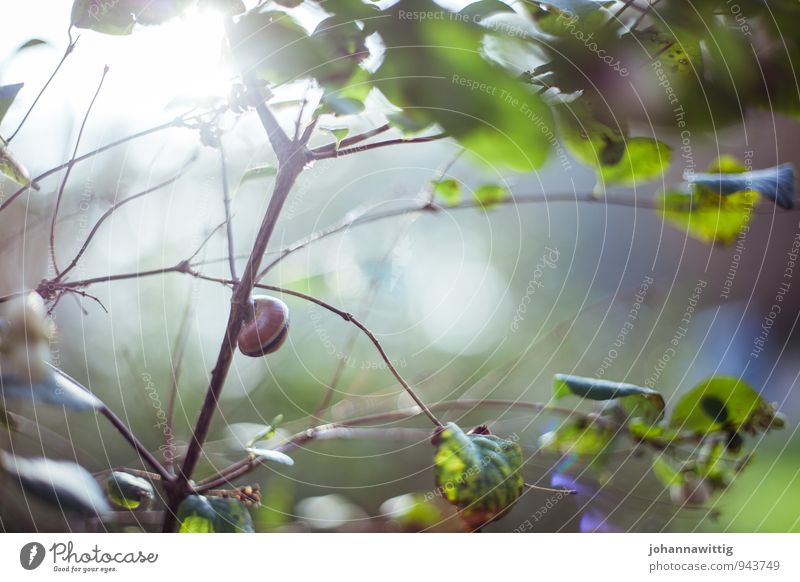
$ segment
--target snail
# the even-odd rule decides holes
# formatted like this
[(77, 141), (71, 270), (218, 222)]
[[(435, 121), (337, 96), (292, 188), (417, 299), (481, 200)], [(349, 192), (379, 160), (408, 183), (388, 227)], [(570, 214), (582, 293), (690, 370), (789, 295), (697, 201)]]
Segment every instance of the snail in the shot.
[(252, 357), (259, 357), (274, 352), (279, 349), (288, 336), (289, 312), (287, 305), (282, 301), (276, 298), (268, 296), (253, 296), (250, 302), (250, 311), (238, 336), (238, 347), (243, 354)]

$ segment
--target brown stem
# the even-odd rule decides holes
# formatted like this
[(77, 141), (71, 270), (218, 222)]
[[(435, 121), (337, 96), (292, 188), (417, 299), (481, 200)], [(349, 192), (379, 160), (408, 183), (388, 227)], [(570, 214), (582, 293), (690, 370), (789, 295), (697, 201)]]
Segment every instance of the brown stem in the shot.
[(61, 272), (55, 279), (55, 281), (60, 281), (75, 267), (80, 259), (83, 255), (102, 224), (107, 219), (117, 210), (121, 207), (127, 204), (164, 188), (172, 184), (182, 177), (190, 164), (196, 160), (196, 156), (192, 156), (191, 160), (187, 161), (178, 173), (165, 181), (152, 187), (122, 200), (110, 206), (97, 221), (87, 236), (83, 244), (70, 263)]
[(57, 263), (55, 245), (55, 229), (61, 201), (70, 175), (77, 158), (77, 154), (90, 114), (99, 95), (109, 70), (108, 66), (105, 65), (100, 81), (84, 115), (76, 140), (72, 156), (67, 165), (66, 172), (57, 193), (51, 224), (50, 233), (50, 248), (49, 246), (50, 258), (56, 275), (60, 276), (59, 269)]
[(27, 111), (17, 127), (6, 141), (10, 143), (19, 132), (29, 117), (42, 96), (61, 68), (66, 60), (73, 51), (78, 41), (79, 37), (72, 40), (70, 34), (70, 41), (62, 57), (50, 76), (41, 89)]
[[(284, 453), (335, 429), (335, 434), (353, 436), (353, 427), (411, 419), (424, 414), (418, 406), (400, 410), (363, 416), (314, 427), (298, 433), (275, 449)], [(430, 409), (446, 411), (451, 410), (465, 410), (472, 411), (484, 407), (496, 407), (527, 410), (559, 414), (568, 417), (580, 417), (592, 422), (599, 422), (600, 419), (570, 408), (553, 406), (543, 403), (496, 399), (443, 401), (429, 405)], [(261, 463), (249, 455), (223, 469), (216, 474), (198, 482), (195, 490), (203, 491), (228, 483), (252, 470)], [(393, 429), (377, 426), (372, 428), (377, 432), (371, 434), (378, 435)]]
[(163, 438), (165, 465), (170, 471), (174, 470), (175, 449), (174, 442), (174, 412), (178, 391), (183, 361), (189, 336), (190, 323), (194, 309), (193, 293), (190, 289), (189, 297), (186, 303), (181, 323), (172, 352), (171, 365), (171, 381), (164, 428), (163, 433)]
[[(297, 448), (311, 441), (335, 439), (343, 439), (364, 438), (372, 440), (379, 439), (418, 442), (427, 442), (430, 437), (430, 432), (425, 430), (404, 428), (384, 429), (356, 428), (342, 425), (326, 424), (298, 433), (274, 449), (285, 453)], [(199, 482), (194, 488), (194, 492), (201, 493), (225, 485), (246, 474), (262, 464), (258, 458), (251, 455), (231, 465), (213, 476)]]
[(169, 480), (173, 478), (172, 474), (168, 471), (163, 466), (155, 457), (137, 438), (118, 416), (107, 406), (103, 405), (100, 409), (100, 411), (118, 431), (131, 445), (139, 454), (142, 459), (155, 471), (160, 475), (163, 480)]
[(449, 136), (445, 133), (441, 133), (436, 135), (413, 138), (399, 138), (377, 142), (361, 145), (350, 148), (328, 150), (325, 146), (310, 151), (313, 159), (318, 160), (333, 158), (337, 158), (361, 152), (400, 144), (425, 143), (442, 139)]
[(237, 276), (234, 239), (231, 209), (231, 199), (228, 181), (228, 174), (224, 148), (223, 148), (221, 141), (219, 149), (220, 153), (221, 177), (222, 184), (224, 213), (225, 218), (229, 268), (232, 280), (238, 280)]
[[(247, 309), (260, 264), (285, 202), (292, 187), (308, 160), (308, 151), (303, 143), (291, 141), (282, 130), (277, 120), (261, 99), (256, 108), (261, 121), (278, 158), (278, 170), (271, 198), (241, 279), (235, 283), (231, 300), (231, 308), (225, 332), (211, 377), (204, 401), (194, 428), (183, 464), (174, 482), (169, 488), (169, 501), (163, 525), (165, 533), (173, 530), (178, 505), (189, 491), (189, 482), (200, 458), (221, 393), (233, 358), (235, 342), (247, 313)], [(247, 82), (252, 93), (258, 95), (258, 89), (253, 82)]]
[[(32, 179), (31, 182), (35, 184), (73, 165), (86, 160), (131, 141), (171, 128), (184, 126), (188, 122), (202, 117), (208, 114), (207, 112), (191, 116), (185, 114), (165, 123), (139, 132), (109, 143), (69, 161), (49, 169)], [(4, 210), (26, 191), (31, 187), (29, 186), (23, 186), (16, 191), (3, 202), (0, 205), (0, 213)]]
[(335, 142), (330, 143), (315, 149), (314, 151), (318, 153), (332, 152), (338, 149), (346, 148), (353, 145), (360, 143), (390, 130), (391, 126), (388, 123), (373, 129), (341, 140), (338, 144)]

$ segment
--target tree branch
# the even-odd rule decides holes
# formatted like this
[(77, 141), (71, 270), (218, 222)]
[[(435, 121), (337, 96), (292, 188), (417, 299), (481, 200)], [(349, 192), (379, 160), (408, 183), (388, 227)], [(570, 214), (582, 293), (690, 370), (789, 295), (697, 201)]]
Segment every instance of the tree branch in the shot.
[(184, 175), (188, 167), (197, 159), (197, 155), (193, 155), (174, 176), (150, 188), (122, 200), (109, 207), (97, 221), (91, 230), (78, 252), (69, 264), (54, 280), (59, 281), (63, 279), (77, 264), (87, 249), (92, 240), (105, 220), (109, 218), (113, 213), (121, 207), (127, 204), (164, 188), (174, 183)]
[(228, 260), (231, 277), (234, 281), (238, 279), (236, 267), (236, 261), (231, 209), (231, 199), (228, 181), (228, 175), (224, 149), (220, 140), (220, 145), (219, 149), (220, 153), (221, 177), (223, 193), (223, 201), (228, 251)]
[(73, 51), (80, 37), (76, 37), (73, 41), (70, 34), (69, 43), (62, 57), (50, 76), (41, 89), (25, 114), (17, 127), (5, 142), (10, 143), (19, 132), (29, 117), (42, 96), (59, 71), (62, 66), (68, 57)]
[[(313, 440), (319, 439), (320, 435), (335, 435), (330, 438), (351, 438), (365, 434), (372, 438), (397, 429), (388, 429), (384, 427), (372, 427), (359, 429), (363, 432), (355, 432), (355, 427), (377, 423), (384, 423), (415, 418), (424, 414), (418, 406), (385, 413), (379, 413), (317, 426), (298, 433), (274, 449), (285, 453)], [(472, 411), (484, 407), (498, 407), (510, 409), (520, 409), (560, 414), (567, 417), (574, 416), (589, 419), (588, 415), (573, 409), (552, 406), (543, 403), (493, 399), (484, 400), (465, 400), (445, 401), (431, 404), (430, 408), (437, 411), (460, 410)], [(221, 470), (216, 474), (198, 482), (195, 488), (199, 493), (231, 482), (263, 464), (251, 455)], [(431, 433), (427, 431), (417, 431), (421, 437), (429, 438)], [(597, 418), (593, 416), (590, 420), (597, 422)]]
[(260, 95), (258, 88), (251, 79), (246, 79), (247, 86), (254, 95), (259, 95), (257, 110), (259, 117), (278, 158), (278, 170), (271, 198), (243, 273), (241, 281), (234, 282), (229, 318), (203, 404), (194, 428), (183, 463), (174, 482), (169, 488), (169, 501), (163, 525), (164, 532), (173, 531), (177, 508), (189, 490), (189, 482), (199, 460), (233, 357), (237, 337), (247, 314), (249, 302), (261, 262), (285, 202), (291, 189), (309, 158), (305, 143), (291, 141), (284, 132)]
[(139, 454), (141, 459), (144, 461), (165, 480), (169, 480), (173, 478), (172, 474), (168, 471), (163, 466), (155, 457), (137, 438), (118, 416), (109, 408), (104, 404), (100, 409), (100, 411), (118, 431), (131, 445)]
[[(210, 112), (206, 112), (190, 116), (185, 114), (165, 123), (139, 132), (109, 143), (85, 154), (49, 169), (32, 179), (30, 183), (35, 184), (71, 166), (100, 154), (131, 141), (171, 128), (184, 126), (190, 121), (198, 119), (210, 113), (216, 113), (220, 110), (215, 109)], [(30, 189), (30, 186), (23, 186), (16, 191), (0, 204), (0, 213), (4, 210), (26, 191)]]
[(449, 136), (445, 133), (436, 134), (436, 135), (411, 138), (399, 138), (377, 142), (362, 145), (349, 148), (328, 150), (326, 145), (310, 151), (312, 159), (319, 160), (335, 158), (389, 146), (402, 144), (425, 143), (442, 139)]
[[(312, 428), (295, 435), (279, 446), (275, 450), (285, 453), (298, 448), (311, 441), (342, 439), (354, 439), (361, 438), (371, 440), (379, 439), (418, 442), (426, 442), (430, 437), (430, 432), (422, 429), (398, 428), (388, 429), (357, 428), (340, 425), (327, 424)], [(223, 486), (229, 485), (236, 479), (250, 472), (264, 463), (256, 457), (251, 455), (224, 469), (217, 474), (194, 485), (194, 492), (201, 493)]]

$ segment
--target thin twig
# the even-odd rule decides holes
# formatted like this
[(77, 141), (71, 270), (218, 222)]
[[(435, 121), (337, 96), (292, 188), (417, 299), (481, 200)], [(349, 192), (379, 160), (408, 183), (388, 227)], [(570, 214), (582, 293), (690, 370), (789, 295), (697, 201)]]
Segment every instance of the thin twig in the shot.
[(165, 421), (165, 427), (163, 432), (164, 458), (167, 469), (172, 472), (174, 468), (175, 451), (174, 442), (174, 412), (178, 391), (183, 361), (189, 336), (190, 323), (194, 310), (193, 289), (190, 289), (179, 330), (173, 347), (171, 359), (171, 382)]
[(69, 43), (62, 57), (52, 73), (39, 92), (15, 130), (6, 141), (7, 143), (11, 142), (21, 129), (36, 106), (42, 96), (59, 71), (62, 66), (68, 57), (73, 51), (80, 37), (76, 37), (73, 41), (70, 34)]
[(100, 409), (100, 411), (118, 431), (131, 445), (139, 454), (144, 461), (165, 480), (169, 480), (173, 477), (160, 462), (155, 457), (137, 438), (118, 416), (107, 406), (103, 405)]
[[(329, 405), (343, 374), (348, 360), (354, 348), (358, 335), (357, 331), (352, 329), (346, 341), (345, 347), (338, 361), (336, 368), (321, 400), (315, 409), (311, 419), (313, 424), (325, 420), (319, 416)], [(372, 277), (366, 294), (359, 309), (360, 316), (365, 319), (371, 310), (377, 295), (381, 278), (377, 272)], [(411, 220), (400, 229), (393, 243), (387, 250), (379, 263), (384, 265), (394, 251), (415, 217), (411, 217)]]
[(386, 124), (365, 132), (343, 139), (339, 142), (332, 142), (315, 149), (317, 153), (332, 152), (338, 149), (345, 148), (360, 143), (390, 130), (391, 129), (391, 125), (387, 123)]
[(110, 217), (113, 213), (123, 206), (150, 194), (158, 191), (174, 183), (182, 177), (190, 165), (198, 158), (194, 154), (181, 168), (174, 176), (152, 187), (133, 195), (118, 202), (109, 207), (97, 221), (90, 231), (81, 247), (67, 267), (55, 278), (55, 281), (60, 281), (75, 267), (85, 252), (104, 221)]
[(569, 489), (561, 488), (553, 488), (540, 486), (525, 482), (524, 486), (529, 489), (542, 491), (554, 493), (564, 493), (572, 495), (577, 494), (577, 491)]
[(273, 188), (273, 192), (240, 281), (235, 282), (231, 299), (231, 308), (226, 328), (201, 409), (197, 418), (183, 463), (174, 482), (168, 488), (169, 499), (162, 530), (168, 533), (174, 529), (177, 507), (190, 489), (189, 484), (202, 452), (233, 357), (235, 342), (246, 316), (250, 298), (263, 257), (285, 202), (296, 180), (309, 160), (306, 144), (292, 141), (283, 131), (271, 110), (267, 107), (258, 87), (253, 79), (247, 77), (246, 84), (251, 94), (258, 96), (257, 112), (278, 159), (278, 171)]
[(223, 195), (223, 200), (226, 230), (226, 234), (228, 250), (228, 259), (230, 272), (232, 280), (238, 280), (236, 268), (235, 249), (231, 210), (231, 199), (228, 181), (227, 162), (226, 164), (225, 152), (221, 142), (220, 143), (219, 150), (220, 154), (221, 176)]
[[(298, 447), (333, 429), (344, 431), (370, 424), (377, 434), (390, 430), (379, 424), (403, 420), (412, 419), (425, 413), (418, 407), (413, 407), (384, 413), (379, 413), (339, 421), (311, 428), (296, 434), (275, 449), (282, 452)], [(443, 401), (429, 405), (431, 409), (444, 411), (453, 410), (475, 411), (483, 407), (496, 407), (554, 413), (569, 417), (588, 418), (587, 415), (577, 410), (549, 405), (544, 403), (494, 399)], [(253, 456), (248, 456), (221, 470), (216, 474), (198, 482), (197, 489), (201, 491), (219, 486), (245, 474), (260, 464)], [(341, 432), (351, 437), (354, 433)], [(430, 432), (426, 431), (426, 435), (430, 436)], [(570, 490), (557, 490), (561, 492)]]
[(365, 144), (349, 148), (329, 150), (320, 148), (311, 150), (312, 159), (319, 160), (336, 158), (371, 150), (401, 144), (425, 143), (440, 140), (448, 137), (448, 133), (440, 133), (435, 135), (412, 138), (399, 138)]
[[(109, 143), (94, 150), (49, 169), (32, 179), (31, 182), (35, 184), (73, 165), (91, 158), (126, 143), (170, 128), (186, 126), (188, 122), (198, 119), (210, 113), (216, 113), (220, 110), (215, 109), (209, 112), (205, 112), (189, 116), (188, 113), (177, 117), (170, 121), (157, 126), (152, 127)], [(23, 186), (16, 191), (5, 200), (0, 206), (0, 213), (4, 210), (26, 191), (30, 189), (30, 186)]]
[(95, 92), (84, 115), (78, 134), (71, 159), (67, 166), (65, 175), (58, 190), (50, 228), (50, 246), (49, 248), (51, 261), (56, 275), (61, 275), (57, 263), (55, 247), (55, 230), (58, 213), (65, 188), (73, 167), (76, 162), (78, 149), (89, 117), (101, 90), (110, 67), (106, 65), (103, 70), (102, 75)]
[[(364, 439), (373, 440), (377, 439), (416, 442), (416, 443), (427, 442), (430, 437), (430, 432), (422, 429), (398, 428), (386, 429), (356, 428), (339, 425), (328, 424), (315, 427), (299, 433), (290, 438), (274, 450), (285, 453), (298, 448), (311, 441), (342, 439)], [(212, 476), (197, 483), (194, 487), (194, 492), (201, 493), (225, 485), (230, 486), (234, 480), (250, 472), (264, 463), (258, 457), (250, 455)]]

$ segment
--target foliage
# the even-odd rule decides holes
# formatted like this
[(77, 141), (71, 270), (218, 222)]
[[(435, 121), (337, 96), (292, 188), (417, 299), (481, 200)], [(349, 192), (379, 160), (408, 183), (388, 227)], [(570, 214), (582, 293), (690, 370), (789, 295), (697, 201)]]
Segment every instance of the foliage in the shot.
[[(542, 437), (543, 446), (553, 448), (565, 455), (579, 455), (594, 475), (603, 475), (603, 455), (609, 452), (617, 441), (629, 439), (650, 452), (653, 473), (670, 492), (671, 497), (676, 504), (703, 505), (715, 493), (724, 490), (752, 459), (752, 454), (746, 451), (745, 435), (782, 428), (785, 420), (776, 411), (776, 405), (767, 403), (754, 389), (741, 379), (717, 375), (703, 381), (679, 399), (668, 418), (661, 414), (664, 409), (664, 400), (656, 391), (631, 385), (556, 374), (554, 382), (554, 398), (559, 399), (571, 394), (588, 400), (609, 402), (613, 405), (602, 407), (591, 419), (581, 418), (574, 423), (563, 423), (557, 430)], [(632, 409), (625, 401), (633, 398), (645, 406), (646, 414), (638, 407)], [(692, 444), (687, 457), (682, 444)]]
[(470, 529), (478, 529), (506, 514), (522, 493), (524, 486), (521, 470), (523, 463), (522, 450), (517, 443), (490, 434), (484, 425), (465, 434), (455, 423), (449, 423), (446, 427), (436, 432), (433, 440), (436, 450), (434, 461), (436, 482), (448, 501), (458, 508), (461, 517)]
[(179, 533), (253, 533), (253, 528), (252, 518), (243, 503), (235, 499), (224, 497), (209, 497), (197, 495), (193, 495), (186, 498), (181, 504), (178, 511)]

